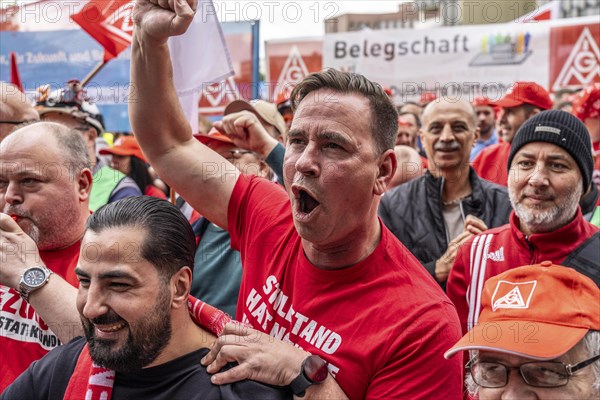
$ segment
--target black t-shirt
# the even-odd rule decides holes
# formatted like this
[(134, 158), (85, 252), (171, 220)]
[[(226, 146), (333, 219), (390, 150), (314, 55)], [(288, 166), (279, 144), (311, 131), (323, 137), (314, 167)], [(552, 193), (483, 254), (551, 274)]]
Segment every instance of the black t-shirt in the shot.
[[(271, 386), (251, 381), (245, 381), (219, 386), (212, 384), (205, 367), (199, 362), (210, 350), (203, 348), (187, 354), (169, 362), (133, 373), (117, 373), (115, 379), (111, 400), (156, 399), (172, 400), (217, 399), (261, 399), (292, 399), (292, 394), (289, 388)], [(76, 338), (66, 345), (57, 347), (40, 360), (36, 361), (7, 388), (0, 396), (0, 400), (16, 400), (43, 399), (54, 400), (63, 398), (80, 353), (85, 343), (85, 338)], [(231, 368), (232, 364), (223, 369)]]

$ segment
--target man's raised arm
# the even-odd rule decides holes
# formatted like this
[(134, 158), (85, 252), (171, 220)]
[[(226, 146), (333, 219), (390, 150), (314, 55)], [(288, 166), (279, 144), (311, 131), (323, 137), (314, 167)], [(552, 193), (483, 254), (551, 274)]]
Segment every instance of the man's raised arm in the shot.
[(197, 210), (217, 225), (227, 229), (227, 209), (232, 191), (239, 175), (238, 171), (223, 158), (193, 138), (190, 126), (183, 113), (173, 84), (172, 69), (167, 42), (169, 37), (183, 34), (187, 30), (193, 19), (197, 0), (137, 0), (134, 12), (135, 28), (132, 46), (131, 71), (131, 89), (129, 111), (132, 128), (146, 156), (159, 175)]

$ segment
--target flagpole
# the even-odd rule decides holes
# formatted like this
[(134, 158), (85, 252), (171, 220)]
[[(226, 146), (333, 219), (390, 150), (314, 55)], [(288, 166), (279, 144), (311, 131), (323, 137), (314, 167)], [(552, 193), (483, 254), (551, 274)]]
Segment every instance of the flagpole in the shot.
[(96, 66), (81, 82), (81, 86), (84, 87), (97, 73), (101, 71), (103, 67), (107, 64), (107, 61), (103, 60), (98, 64)]

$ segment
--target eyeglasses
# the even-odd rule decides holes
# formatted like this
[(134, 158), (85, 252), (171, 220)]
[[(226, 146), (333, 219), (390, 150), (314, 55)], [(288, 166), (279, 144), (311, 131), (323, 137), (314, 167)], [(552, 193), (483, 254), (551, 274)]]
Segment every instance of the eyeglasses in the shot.
[(253, 154), (253, 152), (252, 151), (244, 150), (228, 150), (230, 151), (225, 151), (220, 153), (221, 156), (228, 160), (233, 160), (242, 158), (243, 155), (248, 154)]
[(17, 125), (29, 123), (36, 122), (36, 120), (23, 120), (19, 121), (9, 120), (0, 120), (0, 124), (6, 124)]
[(506, 386), (508, 382), (509, 372), (512, 370), (518, 370), (522, 378), (527, 385), (535, 387), (559, 387), (567, 384), (570, 376), (576, 371), (588, 366), (600, 359), (600, 354), (593, 357), (577, 363), (567, 365), (561, 362), (531, 362), (522, 364), (518, 367), (509, 367), (503, 364), (496, 362), (482, 362), (471, 359), (466, 366), (476, 384), (485, 388), (500, 388)]

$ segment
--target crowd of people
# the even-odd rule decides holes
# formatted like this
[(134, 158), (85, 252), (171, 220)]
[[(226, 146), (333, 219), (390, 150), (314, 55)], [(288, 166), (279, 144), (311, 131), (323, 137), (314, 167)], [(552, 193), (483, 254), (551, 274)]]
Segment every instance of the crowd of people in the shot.
[(563, 99), (534, 82), (518, 82), (498, 101), (482, 97), (456, 101), (427, 94), (418, 102), (395, 106), (384, 89), (361, 75), (329, 69), (308, 76), (278, 102), (236, 100), (226, 107), (223, 118), (205, 132), (193, 132), (181, 109), (174, 87), (167, 38), (185, 32), (195, 13), (185, 1), (159, 5), (138, 4), (131, 60), (131, 85), (137, 88), (129, 109), (132, 133), (110, 141), (99, 109), (85, 98), (85, 91), (76, 80), (57, 92), (42, 91), (34, 107), (14, 85), (0, 84), (0, 303), (1, 399), (330, 399), (597, 399), (600, 393), (600, 84), (595, 83)]

